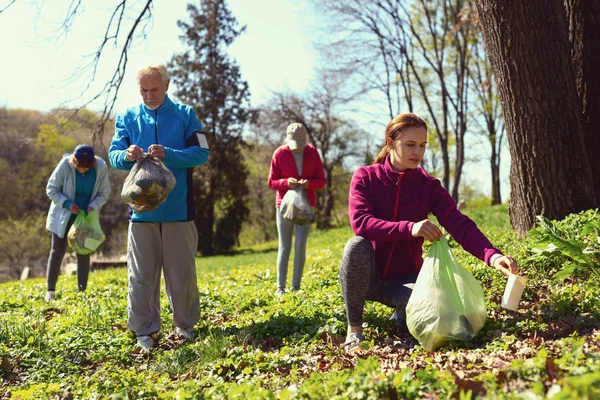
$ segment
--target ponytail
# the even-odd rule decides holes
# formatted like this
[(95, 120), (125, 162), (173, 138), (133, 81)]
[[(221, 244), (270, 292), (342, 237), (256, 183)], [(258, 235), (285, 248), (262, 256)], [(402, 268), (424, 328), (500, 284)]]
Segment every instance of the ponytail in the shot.
[(374, 158), (373, 164), (383, 164), (386, 158), (390, 151), (388, 146), (386, 145), (385, 145), (375, 159)]

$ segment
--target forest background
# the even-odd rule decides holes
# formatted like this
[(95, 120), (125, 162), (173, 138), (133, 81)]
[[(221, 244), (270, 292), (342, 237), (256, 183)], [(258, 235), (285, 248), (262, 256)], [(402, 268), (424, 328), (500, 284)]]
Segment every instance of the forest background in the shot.
[[(228, 253), (241, 244), (252, 244), (276, 238), (273, 195), (265, 183), (273, 150), (282, 144), (286, 125), (296, 121), (306, 124), (311, 141), (320, 151), (327, 174), (327, 185), (318, 195), (316, 228), (324, 229), (347, 224), (346, 206), (348, 184), (355, 168), (370, 163), (383, 144), (383, 127), (394, 115), (413, 110), (429, 122), (429, 152), (422, 166), (440, 180), (456, 200), (466, 200), (470, 204), (500, 204), (508, 195), (501, 171), (507, 171), (505, 128), (498, 95), (477, 12), (471, 1), (371, 1), (349, 0), (303, 3), (302, 12), (293, 19), (271, 14), (254, 25), (238, 22), (235, 11), (243, 2), (208, 0), (188, 4), (187, 13), (177, 14), (177, 29), (181, 44), (167, 61), (172, 74), (171, 96), (193, 106), (207, 130), (212, 150), (208, 165), (195, 169), (195, 184), (197, 207), (196, 223), (200, 234), (199, 254), (206, 255)], [(0, 267), (5, 276), (17, 277), (24, 266), (31, 266), (36, 274), (43, 270), (51, 236), (43, 229), (49, 202), (44, 190), (48, 177), (62, 155), (71, 151), (77, 143), (92, 142), (103, 159), (111, 137), (114, 113), (139, 101), (121, 101), (120, 85), (136, 75), (131, 66), (142, 65), (163, 39), (145, 42), (164, 6), (151, 0), (131, 4), (123, 2), (99, 15), (118, 17), (103, 23), (97, 18), (100, 29), (93, 32), (100, 44), (85, 62), (72, 70), (72, 77), (87, 78), (78, 100), (69, 102), (57, 97), (47, 110), (33, 110), (26, 107), (12, 108), (9, 95), (2, 95), (8, 105), (0, 109), (0, 247)], [(288, 21), (282, 25), (274, 24), (269, 36), (274, 42), (279, 34), (287, 38), (313, 23), (316, 58), (303, 87), (287, 85), (297, 77), (295, 68), (266, 90), (260, 87), (258, 101), (251, 101), (252, 87), (245, 78), (244, 62), (231, 55), (235, 44), (255, 28), (274, 21)], [(101, 249), (104, 257), (124, 254), (128, 211), (119, 196), (125, 172), (111, 170), (112, 197), (102, 211), (101, 221), (108, 239)], [(62, 22), (46, 33), (48, 40), (60, 39), (69, 44), (84, 14), (99, 11), (82, 1), (64, 2)], [(287, 51), (278, 54), (278, 74), (298, 63), (306, 70), (306, 57), (296, 53), (305, 48), (307, 40), (287, 43)], [(10, 2), (1, 8), (0, 17), (7, 18), (20, 7), (35, 7), (38, 16), (48, 16), (48, 6), (42, 2)], [(54, 80), (37, 70), (34, 81)], [(242, 47), (266, 48), (269, 40)], [(255, 57), (263, 66), (269, 63), (257, 50)], [(136, 47), (153, 42), (136, 58)], [(259, 14), (273, 4), (260, 3)], [(35, 87), (28, 91), (35, 97)], [(129, 85), (130, 95), (136, 91)]]

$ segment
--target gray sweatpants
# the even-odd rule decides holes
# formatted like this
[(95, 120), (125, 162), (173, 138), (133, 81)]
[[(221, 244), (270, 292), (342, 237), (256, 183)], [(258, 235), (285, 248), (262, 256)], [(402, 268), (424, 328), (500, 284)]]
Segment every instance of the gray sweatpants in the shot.
[[(52, 240), (51, 249), (48, 260), (46, 273), (47, 281), (47, 291), (55, 291), (58, 278), (60, 273), (60, 269), (68, 244), (67, 234), (74, 221), (73, 219), (68, 221), (63, 238), (60, 237), (54, 233), (52, 233)], [(87, 286), (90, 267), (90, 255), (76, 254), (77, 264), (77, 271), (78, 291), (85, 291)]]
[(173, 313), (173, 325), (188, 330), (198, 322), (200, 314), (195, 261), (198, 239), (197, 231), (193, 221), (184, 222), (154, 223), (144, 223), (130, 222), (128, 233), (128, 277), (129, 281), (128, 304), (128, 327), (138, 336), (147, 335), (160, 331), (160, 288), (161, 270), (164, 274), (166, 291)]
[(310, 224), (304, 225), (296, 225), (287, 220), (283, 217), (279, 208), (276, 209), (276, 220), (278, 232), (279, 242), (277, 261), (277, 280), (279, 288), (285, 288), (287, 279), (289, 257), (291, 252), (292, 244), (292, 235), (295, 230), (294, 257), (294, 269), (292, 283), (292, 287), (299, 288), (301, 283), (306, 257), (306, 249), (307, 241), (310, 230)]
[(343, 251), (339, 274), (347, 312), (348, 325), (353, 326), (361, 326), (363, 321), (363, 311), (366, 300), (376, 301), (396, 309), (396, 313), (399, 319), (405, 320), (405, 310), (418, 274), (409, 275), (397, 280), (382, 280), (375, 262), (375, 253), (370, 241), (360, 236), (356, 236), (349, 239)]

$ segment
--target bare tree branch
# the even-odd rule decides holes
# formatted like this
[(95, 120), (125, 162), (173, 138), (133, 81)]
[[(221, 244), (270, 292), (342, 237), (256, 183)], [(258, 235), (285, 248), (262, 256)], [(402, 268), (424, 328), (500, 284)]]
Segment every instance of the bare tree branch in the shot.
[[(105, 97), (103, 108), (92, 137), (92, 141), (102, 143), (101, 139), (106, 125), (109, 121), (114, 109), (120, 87), (124, 78), (128, 61), (128, 52), (135, 37), (141, 23), (147, 21), (142, 30), (151, 21), (153, 0), (147, 0), (144, 6), (137, 16), (127, 34), (123, 43), (120, 47), (120, 56), (111, 79), (105, 83), (102, 89), (83, 104), (71, 112), (71, 118), (83, 109), (101, 97)], [(95, 81), (102, 55), (107, 45), (114, 42), (114, 47), (118, 47), (119, 37), (125, 16), (127, 0), (121, 0), (114, 10), (109, 20), (102, 40), (91, 61), (77, 70), (75, 74), (79, 75), (91, 69), (91, 77), (79, 98), (89, 91)], [(73, 0), (63, 26), (69, 27), (80, 5), (81, 0), (77, 0), (77, 3)]]
[(16, 2), (16, 0), (12, 0), (9, 4), (4, 7), (5, 8), (0, 9), (0, 13), (4, 12), (5, 11), (12, 5)]
[(72, 2), (71, 2), (64, 21), (62, 25), (64, 32), (69, 32), (77, 14), (80, 8), (82, 0), (72, 0)]
[[(152, 10), (153, 0), (145, 0), (143, 7), (137, 14), (134, 19), (129, 18), (127, 5), (132, 4), (137, 7), (138, 1), (119, 0), (114, 9), (107, 23), (104, 35), (96, 51), (83, 58), (91, 60), (76, 68), (69, 81), (73, 82), (78, 78), (89, 74), (89, 78), (80, 95), (67, 101), (67, 103), (82, 99), (89, 92), (96, 81), (100, 64), (110, 44), (121, 51), (112, 76), (102, 87), (99, 91), (94, 94), (81, 105), (70, 111), (70, 116), (66, 123), (82, 110), (104, 96), (103, 107), (92, 136), (92, 141), (102, 143), (101, 139), (106, 125), (109, 121), (113, 113), (120, 87), (124, 79), (128, 61), (127, 54), (131, 47), (134, 39), (138, 37), (146, 38), (146, 29), (152, 21)], [(70, 32), (76, 19), (82, 12), (83, 0), (71, 0), (63, 21), (55, 37), (60, 37), (60, 33), (65, 34)], [(0, 13), (4, 12), (18, 0), (12, 0), (4, 8), (0, 9)], [(133, 20), (126, 34), (122, 32), (132, 19)], [(43, 0), (39, 6), (41, 8), (44, 3)]]

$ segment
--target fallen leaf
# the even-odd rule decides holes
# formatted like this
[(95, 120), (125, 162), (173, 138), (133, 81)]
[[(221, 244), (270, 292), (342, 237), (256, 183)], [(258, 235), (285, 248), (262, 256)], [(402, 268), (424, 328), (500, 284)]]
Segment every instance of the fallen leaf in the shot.
[(61, 314), (61, 310), (57, 308), (51, 307), (47, 308), (42, 311), (44, 315), (44, 319), (47, 321), (51, 320), (56, 314)]
[(111, 327), (113, 330), (126, 331), (127, 329), (120, 324), (113, 324)]
[(5, 357), (4, 356), (0, 362), (0, 369), (2, 369), (6, 371), (12, 371), (13, 367), (9, 360)]
[(535, 347), (539, 347), (544, 341), (544, 340), (542, 337), (538, 336), (538, 332), (536, 331), (534, 334), (533, 338), (531, 340)]
[(457, 377), (455, 381), (458, 387), (458, 392), (452, 397), (456, 398), (460, 398), (460, 393), (461, 391), (465, 393), (471, 391), (473, 398), (479, 396), (484, 396), (487, 391), (482, 382), (468, 379), (461, 379)]
[(545, 364), (545, 367), (547, 374), (552, 381), (559, 380), (560, 368), (554, 361), (554, 357), (547, 357)]
[(508, 374), (504, 371), (499, 371), (496, 376), (496, 383), (499, 385), (503, 385), (508, 379)]

